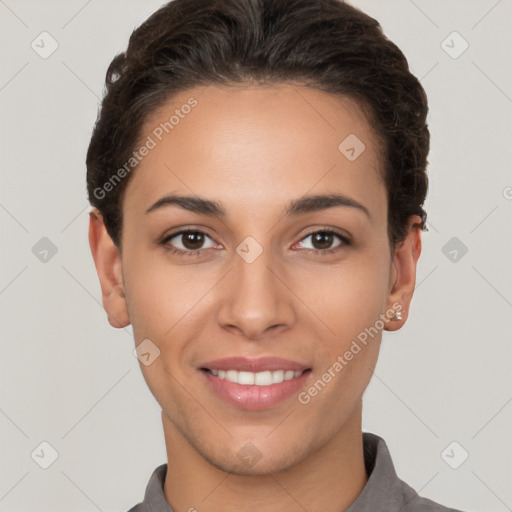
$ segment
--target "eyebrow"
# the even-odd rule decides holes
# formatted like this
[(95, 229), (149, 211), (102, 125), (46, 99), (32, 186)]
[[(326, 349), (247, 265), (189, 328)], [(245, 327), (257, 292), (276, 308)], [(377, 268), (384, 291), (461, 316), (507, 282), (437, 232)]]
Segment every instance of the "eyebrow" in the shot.
[[(368, 209), (363, 205), (350, 197), (340, 194), (327, 194), (325, 195), (315, 195), (305, 196), (290, 202), (285, 212), (285, 217), (292, 217), (308, 213), (323, 211), (330, 208), (343, 206), (353, 208), (363, 212), (371, 221), (372, 217)], [(227, 217), (226, 210), (221, 203), (203, 198), (191, 196), (185, 196), (174, 194), (169, 194), (159, 199), (146, 210), (145, 214), (170, 206), (177, 206), (195, 213), (202, 214), (222, 219)]]

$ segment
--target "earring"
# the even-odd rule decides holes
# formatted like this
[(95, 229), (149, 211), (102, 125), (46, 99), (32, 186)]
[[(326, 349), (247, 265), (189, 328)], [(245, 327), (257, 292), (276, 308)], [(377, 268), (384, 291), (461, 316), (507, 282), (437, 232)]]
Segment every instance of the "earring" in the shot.
[(401, 311), (396, 311), (393, 317), (393, 320), (402, 320), (402, 315)]

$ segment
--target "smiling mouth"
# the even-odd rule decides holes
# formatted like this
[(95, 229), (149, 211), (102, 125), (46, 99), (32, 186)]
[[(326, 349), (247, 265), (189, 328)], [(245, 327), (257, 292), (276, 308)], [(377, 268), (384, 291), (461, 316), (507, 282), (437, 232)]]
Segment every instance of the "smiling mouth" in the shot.
[(280, 370), (255, 372), (231, 370), (217, 370), (205, 368), (200, 369), (222, 380), (226, 380), (235, 384), (247, 386), (269, 386), (298, 378), (303, 374), (311, 371), (311, 368), (296, 371), (290, 370)]

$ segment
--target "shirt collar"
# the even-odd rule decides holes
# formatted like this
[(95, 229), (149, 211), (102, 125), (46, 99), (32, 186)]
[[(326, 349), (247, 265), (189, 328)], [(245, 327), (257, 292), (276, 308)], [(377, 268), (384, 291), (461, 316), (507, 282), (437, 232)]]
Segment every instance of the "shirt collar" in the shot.
[[(367, 483), (357, 498), (345, 512), (360, 512), (372, 510), (385, 510), (391, 512), (404, 512), (409, 501), (414, 503), (416, 499), (425, 500), (417, 495), (415, 491), (404, 482), (398, 478), (387, 446), (384, 439), (373, 433), (363, 432), (363, 452), (366, 471), (369, 476)], [(166, 500), (164, 494), (164, 484), (167, 471), (167, 464), (162, 464), (156, 468), (151, 476), (146, 489), (143, 503), (127, 512), (173, 512)], [(448, 510), (442, 507), (434, 510)]]
[(398, 511), (403, 510), (403, 491), (402, 487), (403, 483), (397, 476), (388, 448), (384, 439), (375, 434), (366, 432), (363, 435), (363, 451), (366, 471), (369, 476), (368, 480), (362, 491), (346, 512), (359, 512), (371, 510), (375, 510)]

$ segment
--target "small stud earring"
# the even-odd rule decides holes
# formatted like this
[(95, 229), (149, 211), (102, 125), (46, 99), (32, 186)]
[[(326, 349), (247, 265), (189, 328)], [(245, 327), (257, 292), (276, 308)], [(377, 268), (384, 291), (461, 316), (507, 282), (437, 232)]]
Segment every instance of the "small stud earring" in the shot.
[(393, 320), (402, 320), (402, 315), (401, 311), (396, 311), (394, 315)]

